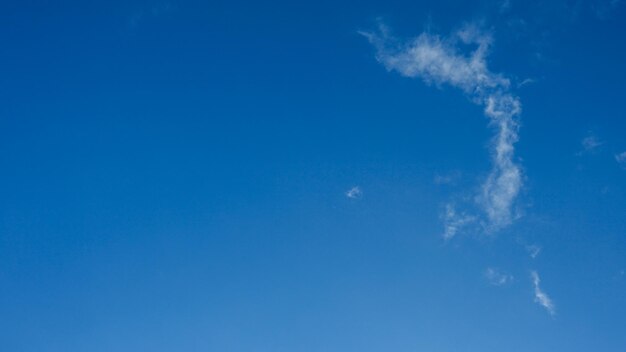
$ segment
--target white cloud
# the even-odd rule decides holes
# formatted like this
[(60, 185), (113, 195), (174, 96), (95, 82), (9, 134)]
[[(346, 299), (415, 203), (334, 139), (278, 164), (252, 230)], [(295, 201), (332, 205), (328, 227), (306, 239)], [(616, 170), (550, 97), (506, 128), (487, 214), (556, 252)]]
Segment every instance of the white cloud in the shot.
[(493, 167), (486, 181), (482, 187), (482, 194), (477, 198), (488, 216), (488, 230), (496, 231), (510, 224), (513, 220), (512, 207), (522, 185), (522, 174), (521, 169), (514, 161), (514, 144), (518, 138), (517, 132), (518, 124), (513, 117), (519, 114), (521, 108), (518, 99), (511, 96), (492, 96), (488, 97), (485, 112), (492, 119), (492, 123), (497, 125), (498, 131), (492, 144), (492, 153)]
[(464, 213), (458, 214), (455, 209), (453, 204), (447, 204), (445, 212), (443, 216), (444, 228), (443, 238), (446, 240), (449, 240), (465, 227), (475, 222), (476, 218), (473, 216), (468, 215)]
[(347, 197), (351, 199), (357, 199), (361, 198), (363, 193), (359, 186), (355, 186), (345, 192), (346, 197)]
[(526, 246), (526, 250), (527, 250), (531, 258), (534, 259), (539, 255), (542, 249), (541, 246), (535, 245), (530, 245)]
[(589, 135), (582, 139), (581, 144), (583, 148), (583, 151), (579, 153), (580, 156), (583, 152), (587, 152), (587, 153), (595, 151), (598, 148), (604, 143), (595, 135), (593, 133), (589, 133)]
[(615, 158), (619, 165), (625, 168), (626, 168), (626, 151), (623, 152), (615, 155)]
[(498, 269), (489, 267), (484, 272), (485, 277), (491, 285), (498, 286), (502, 286), (512, 282), (513, 276)]
[(517, 88), (520, 88), (531, 84), (536, 83), (536, 80), (531, 78), (526, 78), (517, 84)]
[[(446, 83), (462, 89), (468, 93), (483, 95), (488, 90), (500, 87), (509, 87), (509, 81), (501, 76), (490, 72), (486, 66), (485, 57), (492, 40), (490, 36), (482, 33), (474, 26), (467, 26), (460, 30), (451, 38), (447, 39), (427, 33), (423, 33), (416, 38), (403, 45), (394, 45), (396, 40), (390, 37), (387, 28), (381, 25), (380, 33), (360, 32), (377, 48), (377, 58), (389, 71), (394, 70), (407, 77), (420, 77), (428, 83), (441, 84)], [(453, 43), (459, 40), (466, 44), (474, 44), (478, 47), (468, 57), (458, 53)]]
[[(488, 69), (486, 58), (492, 43), (492, 37), (474, 25), (467, 25), (446, 39), (430, 33), (422, 33), (416, 38), (404, 43), (400, 43), (389, 35), (388, 29), (382, 25), (377, 33), (361, 32), (377, 50), (376, 59), (390, 71), (396, 71), (405, 77), (420, 78), (428, 84), (440, 85), (447, 84), (461, 89), (477, 104), (484, 106), (484, 114), (490, 118), (490, 125), (495, 127), (497, 132), (491, 144), (493, 167), (476, 199), (486, 216), (483, 226), (488, 233), (502, 229), (511, 223), (514, 217), (512, 208), (522, 185), (522, 170), (514, 160), (514, 145), (518, 138), (518, 125), (516, 118), (521, 112), (521, 104), (518, 98), (509, 92), (510, 81), (500, 74), (493, 73)], [(474, 46), (474, 50), (464, 54), (458, 47), (458, 42)], [(456, 222), (464, 222), (462, 217)]]
[(511, 8), (511, 0), (503, 0), (500, 4), (499, 8), (499, 12), (502, 13), (508, 12)]
[(545, 308), (551, 315), (555, 315), (556, 311), (555, 310), (555, 305), (547, 294), (541, 289), (540, 284), (540, 279), (538, 273), (535, 271), (531, 271), (531, 278), (533, 283), (534, 289), (535, 302), (539, 304)]
[(447, 174), (435, 174), (433, 181), (435, 184), (440, 185), (453, 185), (461, 178), (461, 174), (459, 171), (455, 171)]

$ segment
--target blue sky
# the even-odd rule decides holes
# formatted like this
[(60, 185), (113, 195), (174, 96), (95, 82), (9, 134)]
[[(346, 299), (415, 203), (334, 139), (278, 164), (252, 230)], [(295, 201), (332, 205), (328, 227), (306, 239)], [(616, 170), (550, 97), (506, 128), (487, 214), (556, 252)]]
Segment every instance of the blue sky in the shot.
[(0, 125), (0, 351), (379, 351), (408, 352), (623, 351), (626, 346), (626, 111), (625, 104), (626, 4), (619, 0), (537, 1), (379, 1), (349, 2), (151, 1), (97, 2), (7, 1), (0, 5), (2, 75)]

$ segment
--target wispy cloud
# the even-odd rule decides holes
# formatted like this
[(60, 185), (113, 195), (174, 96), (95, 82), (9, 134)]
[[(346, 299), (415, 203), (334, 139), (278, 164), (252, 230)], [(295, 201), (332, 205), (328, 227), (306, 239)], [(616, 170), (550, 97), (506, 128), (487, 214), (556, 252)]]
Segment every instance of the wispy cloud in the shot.
[(527, 85), (533, 84), (537, 82), (537, 80), (532, 78), (526, 78), (517, 84), (517, 88), (521, 88)]
[[(518, 98), (510, 92), (510, 80), (499, 74), (491, 72), (488, 68), (486, 59), (493, 41), (491, 35), (484, 32), (476, 25), (467, 25), (448, 37), (444, 37), (426, 32), (413, 39), (403, 43), (392, 37), (385, 26), (381, 26), (377, 32), (361, 32), (377, 50), (376, 59), (390, 71), (395, 71), (406, 77), (421, 78), (424, 82), (438, 86), (447, 84), (460, 89), (468, 95), (473, 102), (483, 106), (485, 115), (489, 117), (490, 123), (496, 130), (496, 134), (491, 143), (491, 150), (493, 165), (492, 169), (482, 186), (480, 194), (475, 199), (486, 215), (482, 225), (487, 232), (494, 232), (508, 226), (514, 219), (513, 206), (522, 185), (522, 170), (514, 159), (514, 145), (518, 139), (518, 123), (516, 118), (521, 112), (521, 104)], [(457, 219), (446, 216), (449, 221), (446, 227), (459, 228), (453, 224), (464, 222), (463, 218)], [(472, 51), (462, 52), (459, 43), (475, 47)]]
[(533, 259), (535, 259), (540, 253), (542, 249), (542, 247), (538, 245), (529, 245), (527, 246), (526, 247), (527, 252), (528, 250), (529, 256)]
[(359, 199), (362, 197), (363, 193), (360, 187), (359, 186), (355, 186), (345, 192), (345, 196), (351, 199)]
[(444, 225), (444, 230), (443, 237), (446, 241), (452, 238), (459, 232), (464, 228), (476, 222), (476, 217), (469, 215), (465, 213), (457, 213), (457, 212), (453, 204), (450, 203), (446, 205), (445, 212), (442, 217)]
[(589, 132), (587, 136), (582, 139), (581, 143), (582, 149), (577, 155), (583, 155), (583, 154), (595, 152), (598, 148), (604, 144), (604, 142), (600, 140), (598, 136), (591, 132)]
[(511, 0), (504, 0), (500, 2), (499, 7), (499, 12), (501, 13), (505, 13), (511, 10)]
[(503, 286), (512, 282), (513, 276), (496, 268), (489, 267), (485, 270), (484, 275), (487, 280), (491, 285), (498, 286)]
[(555, 306), (553, 302), (547, 294), (541, 289), (540, 284), (540, 277), (536, 271), (531, 271), (531, 277), (533, 284), (534, 290), (535, 302), (541, 305), (547, 310), (550, 315), (554, 316), (556, 312), (555, 310)]
[[(405, 76), (414, 78), (418, 76), (428, 83), (441, 84), (446, 83), (462, 89), (466, 92), (475, 95), (477, 99), (484, 100), (487, 96), (487, 91), (500, 87), (509, 87), (509, 81), (500, 75), (491, 73), (486, 66), (485, 58), (492, 41), (491, 36), (480, 32), (477, 26), (470, 25), (466, 26), (449, 38), (445, 38), (425, 32), (404, 44), (399, 44), (397, 40), (390, 36), (388, 28), (381, 24), (377, 33), (361, 32), (377, 49), (377, 59), (389, 70), (396, 71)], [(477, 48), (467, 56), (460, 53), (454, 45), (460, 40), (465, 44), (475, 44)]]
[(460, 179), (462, 175), (459, 171), (455, 171), (450, 173), (444, 174), (435, 174), (433, 181), (436, 185), (453, 185)]
[(621, 167), (626, 168), (626, 151), (623, 152), (615, 155), (615, 158), (618, 163)]

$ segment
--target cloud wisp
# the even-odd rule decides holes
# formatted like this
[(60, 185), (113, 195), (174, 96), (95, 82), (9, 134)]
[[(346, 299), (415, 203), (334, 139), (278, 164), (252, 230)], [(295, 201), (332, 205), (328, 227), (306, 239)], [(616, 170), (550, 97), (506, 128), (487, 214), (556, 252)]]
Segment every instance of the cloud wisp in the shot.
[(584, 149), (589, 151), (590, 150), (596, 149), (598, 147), (603, 144), (595, 135), (591, 135), (584, 138), (581, 143), (582, 144)]
[(360, 187), (359, 186), (355, 186), (345, 192), (345, 196), (348, 198), (353, 199), (359, 199), (362, 197), (363, 193)]
[(618, 164), (622, 167), (626, 169), (626, 151), (623, 152), (615, 155), (615, 158)]
[(435, 174), (435, 175), (433, 179), (434, 184), (439, 185), (453, 185), (461, 178), (462, 174), (458, 171), (456, 171), (446, 174)]
[(484, 276), (491, 285), (496, 286), (503, 286), (508, 284), (513, 281), (513, 276), (500, 270), (495, 268), (490, 267), (485, 270)]
[[(484, 212), (480, 220), (475, 217), (486, 233), (493, 233), (511, 224), (514, 219), (514, 203), (522, 186), (523, 180), (521, 167), (514, 160), (514, 145), (518, 139), (518, 125), (517, 117), (521, 112), (521, 104), (518, 97), (510, 92), (511, 81), (500, 74), (489, 71), (486, 59), (492, 44), (492, 36), (473, 25), (467, 25), (449, 37), (443, 37), (426, 32), (413, 39), (403, 43), (392, 37), (385, 26), (381, 26), (378, 32), (361, 32), (377, 50), (376, 59), (390, 71), (395, 71), (406, 77), (422, 79), (426, 83), (438, 86), (449, 85), (460, 89), (469, 96), (473, 102), (484, 107), (484, 113), (489, 119), (489, 124), (497, 130), (490, 145), (493, 166), (475, 199), (477, 204)], [(466, 226), (470, 223), (467, 216), (460, 218), (446, 208), (444, 237), (450, 238), (459, 231), (461, 225)], [(473, 50), (466, 52), (461, 51), (459, 43), (465, 46), (473, 46)]]
[(445, 225), (444, 228), (443, 238), (446, 240), (453, 238), (460, 230), (476, 221), (476, 217), (465, 213), (458, 213), (452, 203), (446, 205), (446, 209), (442, 219)]
[(582, 139), (581, 143), (582, 149), (581, 151), (577, 153), (577, 156), (581, 156), (585, 154), (589, 154), (595, 152), (605, 143), (599, 139), (596, 135), (590, 132), (587, 136)]
[(533, 284), (534, 290), (535, 302), (541, 305), (547, 310), (550, 315), (554, 316), (556, 313), (555, 306), (553, 302), (547, 294), (541, 289), (540, 284), (540, 277), (536, 271), (531, 271), (531, 277)]
[(542, 247), (538, 245), (529, 245), (525, 247), (529, 255), (532, 259), (535, 259), (540, 253), (542, 249)]

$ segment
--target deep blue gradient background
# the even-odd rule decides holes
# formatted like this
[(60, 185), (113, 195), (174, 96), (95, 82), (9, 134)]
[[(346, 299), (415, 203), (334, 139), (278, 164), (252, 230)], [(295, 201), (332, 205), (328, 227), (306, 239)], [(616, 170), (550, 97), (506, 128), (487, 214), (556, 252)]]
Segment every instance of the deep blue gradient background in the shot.
[[(599, 1), (514, 1), (504, 10), (500, 1), (365, 1), (361, 2), (143, 1), (4, 1), (0, 7), (0, 168), (0, 351), (623, 351), (626, 346), (626, 173), (613, 156), (626, 150), (626, 68), (626, 5)], [(496, 236), (464, 236), (444, 243), (440, 218), (443, 203), (454, 194), (471, 193), (490, 168), (487, 144), (492, 133), (480, 109), (454, 88), (431, 86), (387, 72), (374, 58), (374, 49), (356, 32), (387, 23), (399, 37), (412, 37), (427, 29), (444, 35), (473, 20), (493, 31), (495, 42), (489, 66), (518, 83), (529, 77), (537, 82), (516, 89), (524, 106), (518, 151), (527, 178), (521, 199), (526, 216)], [(556, 303), (558, 313), (552, 318), (534, 302), (529, 270), (541, 273), (542, 287)], [(506, 287), (491, 287), (482, 274), (491, 265), (507, 271), (516, 279)], [(591, 133), (604, 143), (592, 151), (582, 152), (581, 140)], [(435, 175), (461, 175), (454, 185), (436, 185)], [(523, 247), (528, 244), (542, 245), (541, 255), (532, 261)], [(360, 200), (347, 199), (343, 193), (358, 184), (364, 192)]]

